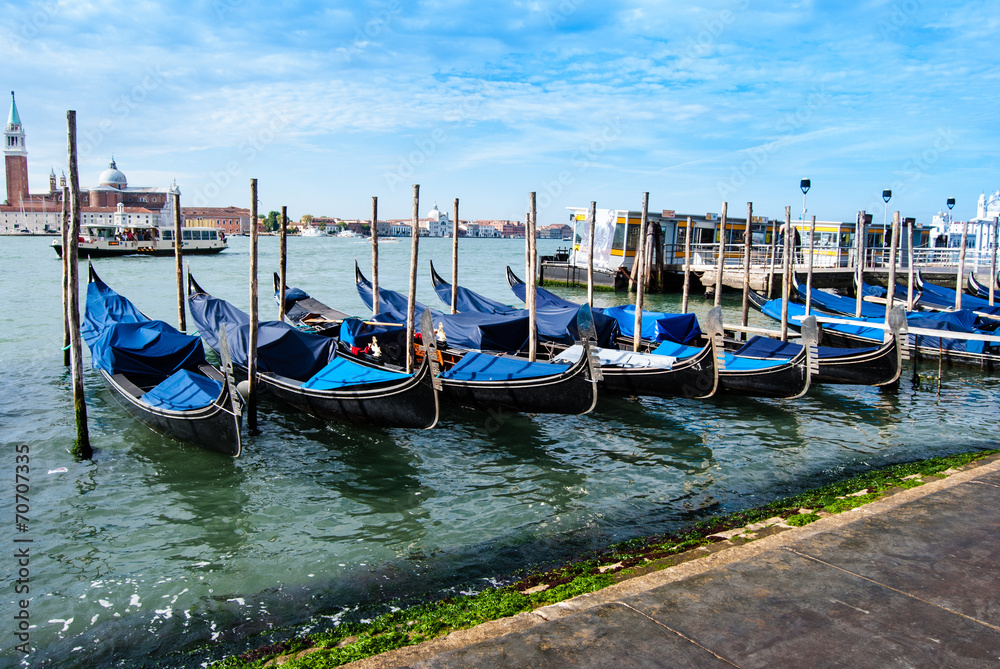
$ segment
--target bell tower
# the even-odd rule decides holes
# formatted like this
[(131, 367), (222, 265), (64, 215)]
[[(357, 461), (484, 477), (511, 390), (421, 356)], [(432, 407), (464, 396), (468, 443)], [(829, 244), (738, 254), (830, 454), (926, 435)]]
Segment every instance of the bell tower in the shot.
[(25, 142), (25, 135), (17, 109), (13, 90), (10, 110), (4, 133), (4, 150), (5, 160), (7, 201), (9, 205), (18, 205), (23, 201), (28, 199), (28, 192), (27, 154)]

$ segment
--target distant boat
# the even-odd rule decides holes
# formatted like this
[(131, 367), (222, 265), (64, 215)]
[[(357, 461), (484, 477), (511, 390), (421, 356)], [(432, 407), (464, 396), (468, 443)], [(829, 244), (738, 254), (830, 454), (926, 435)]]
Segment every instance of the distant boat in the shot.
[(305, 237), (323, 237), (328, 236), (324, 229), (316, 227), (307, 227), (302, 231), (300, 236)]
[(354, 238), (358, 238), (363, 236), (352, 230), (346, 229), (341, 231), (336, 235), (337, 237)]
[[(105, 223), (83, 224), (78, 245), (79, 257), (116, 257), (130, 255), (171, 256), (175, 254), (174, 230), (172, 225), (161, 227), (146, 223), (127, 222), (123, 223)], [(183, 255), (216, 254), (227, 248), (226, 235), (221, 229), (205, 227), (183, 227), (181, 233)], [(52, 246), (59, 257), (63, 254), (62, 238), (53, 240)]]

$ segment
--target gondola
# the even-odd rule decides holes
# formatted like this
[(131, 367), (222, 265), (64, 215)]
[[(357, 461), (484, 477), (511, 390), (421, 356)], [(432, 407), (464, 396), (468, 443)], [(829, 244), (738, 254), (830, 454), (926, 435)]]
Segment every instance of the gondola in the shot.
[[(835, 340), (840, 337), (849, 341), (850, 347), (817, 346), (817, 372), (813, 380), (817, 383), (880, 386), (891, 385), (899, 379), (906, 354), (905, 339), (900, 334), (906, 323), (903, 309), (899, 306), (890, 313), (890, 335), (886, 342), (882, 329), (832, 324), (824, 326), (822, 339)], [(794, 354), (801, 345), (758, 336), (751, 339), (746, 345), (752, 349), (769, 356), (785, 356)], [(750, 301), (759, 311), (781, 322), (781, 300), (770, 300), (755, 291), (749, 290)], [(788, 309), (788, 324), (793, 330), (800, 331), (800, 324), (806, 315), (804, 305), (789, 302)]]
[[(718, 353), (715, 360), (718, 371), (718, 388), (727, 393), (757, 397), (783, 399), (796, 399), (808, 391), (815, 366), (815, 346), (806, 345), (791, 358), (772, 358), (753, 355), (744, 355), (739, 351)], [(681, 358), (691, 354), (693, 347), (670, 340), (657, 343), (647, 343), (646, 349), (655, 354)], [(509, 284), (514, 294), (523, 300), (526, 293), (526, 286), (508, 266), (506, 270)], [(536, 288), (540, 303), (571, 303), (544, 289)]]
[[(617, 394), (647, 396), (705, 398), (712, 396), (718, 388), (717, 346), (722, 338), (721, 309), (712, 323), (718, 322), (717, 337), (709, 335), (707, 344), (702, 347), (689, 347), (678, 356), (654, 355), (650, 353), (636, 353), (604, 347), (599, 348), (595, 351), (602, 376), (599, 386), (599, 391)], [(490, 313), (516, 313), (523, 312), (459, 286), (457, 303), (459, 310), (486, 310)], [(553, 349), (555, 361), (576, 361), (582, 351), (581, 344), (565, 348), (560, 346), (560, 339), (548, 341)], [(431, 262), (431, 276), (436, 292), (441, 300), (450, 303), (451, 284), (438, 275)], [(579, 305), (567, 303), (578, 312)], [(541, 328), (538, 335), (543, 338)]]
[[(302, 290), (294, 288), (286, 288), (284, 310), (286, 318), (293, 324), (317, 333), (327, 336), (338, 336), (341, 323), (351, 316), (343, 312), (333, 309), (313, 298)], [(278, 273), (273, 273), (274, 294), (276, 303), (280, 303), (280, 294), (281, 282)]]
[[(286, 323), (271, 320), (259, 324), (257, 350), (258, 382), (261, 388), (298, 410), (324, 420), (388, 427), (431, 428), (438, 422), (439, 410), (437, 393), (432, 384), (430, 366), (426, 361), (412, 375), (338, 354), (335, 339), (299, 330)], [(188, 278), (188, 303), (192, 317), (208, 345), (217, 351), (222, 344), (215, 334), (222, 328), (236, 364), (245, 370), (248, 364), (249, 316), (232, 305), (205, 292), (189, 273)]]
[(128, 300), (107, 286), (90, 265), (85, 317), (81, 335), (90, 348), (93, 364), (118, 403), (133, 416), (157, 432), (216, 452), (235, 457), (241, 453), (241, 420), (243, 404), (234, 386), (228, 351), (224, 347), (220, 352), (223, 368), (222, 372), (208, 364), (200, 338), (180, 332), (165, 322), (148, 319)]
[[(589, 345), (585, 347), (579, 360), (569, 365), (538, 361), (530, 362), (522, 357), (498, 355), (463, 347), (456, 347), (452, 335), (445, 334), (446, 346), (440, 347), (441, 380), (445, 399), (460, 404), (494, 411), (503, 409), (531, 413), (585, 414), (593, 410), (597, 402), (598, 392), (592, 355)], [(416, 305), (417, 319), (428, 313), (433, 313), (433, 318), (447, 333), (462, 334), (462, 342), (498, 341), (505, 336), (502, 331), (511, 319), (517, 328), (517, 321), (527, 320), (519, 317), (505, 320), (501, 315), (463, 314), (451, 315), (433, 312), (423, 305)], [(380, 318), (405, 322), (405, 312), (399, 311), (406, 298), (399, 293), (379, 287)], [(360, 297), (366, 305), (371, 305), (373, 288), (356, 263), (356, 282)], [(527, 338), (518, 333), (513, 339), (525, 342)]]
[[(974, 272), (970, 272), (968, 279), (968, 293), (988, 301), (990, 292), (989, 286), (983, 285), (976, 277)], [(1000, 298), (1000, 287), (998, 287), (998, 282), (997, 277), (994, 277), (994, 296), (995, 300)]]
[[(991, 369), (1000, 362), (1000, 348), (995, 342), (964, 339), (946, 336), (947, 332), (964, 333), (978, 335), (994, 335), (991, 331), (977, 327), (985, 321), (972, 310), (963, 309), (955, 311), (906, 312), (906, 354), (916, 360), (924, 358), (941, 358), (949, 363)], [(884, 338), (883, 318), (860, 318), (839, 314), (829, 314), (839, 320), (848, 322), (824, 323), (822, 337), (825, 342), (838, 347), (881, 346)], [(780, 303), (771, 302), (763, 313), (780, 322)], [(751, 292), (751, 300), (758, 309), (768, 300)], [(790, 303), (790, 314), (804, 314), (804, 306)], [(790, 317), (789, 326), (795, 328), (798, 322)], [(900, 334), (900, 347), (903, 343), (903, 333)], [(991, 320), (985, 319), (986, 324), (993, 324)]]
[[(955, 289), (931, 283), (924, 280), (919, 269), (915, 274), (915, 285), (921, 291), (921, 304), (926, 303), (938, 310), (949, 311), (955, 308), (957, 293)], [(971, 310), (981, 317), (992, 319), (1000, 319), (1000, 306), (990, 305), (987, 299), (971, 295), (963, 295), (962, 302), (962, 308)]]

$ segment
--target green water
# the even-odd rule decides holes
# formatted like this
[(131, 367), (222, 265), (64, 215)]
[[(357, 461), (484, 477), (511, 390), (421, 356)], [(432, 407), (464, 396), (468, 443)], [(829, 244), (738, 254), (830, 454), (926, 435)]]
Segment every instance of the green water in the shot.
[[(233, 460), (164, 439), (125, 416), (89, 368), (86, 377), (94, 459), (78, 463), (68, 453), (74, 433), (69, 378), (62, 363), (58, 260), (43, 238), (0, 238), (0, 376), (4, 541), (0, 569), (9, 585), (17, 575), (13, 540), (31, 538), (30, 655), (14, 650), (18, 597), (8, 585), (1, 600), (4, 641), (0, 666), (133, 667), (216, 639), (220, 652), (244, 649), (234, 638), (278, 627), (321, 628), (344, 616), (364, 616), (388, 601), (480, 587), (534, 564), (549, 564), (616, 540), (667, 530), (704, 514), (753, 505), (861, 468), (995, 444), (998, 377), (946, 369), (942, 385), (912, 386), (909, 367), (897, 393), (861, 387), (814, 387), (806, 397), (790, 402), (718, 397), (710, 400), (602, 397), (595, 413), (579, 417), (511, 415), (501, 419), (445, 405), (439, 427), (431, 431), (356, 428), (322, 423), (266, 402), (261, 408), (262, 435), (245, 438), (243, 457)], [(289, 241), (288, 281), (341, 311), (366, 314), (353, 284), (353, 260), (368, 272), (371, 251), (363, 239), (293, 239)], [(94, 261), (100, 276), (151, 317), (176, 320), (173, 259), (126, 258)], [(503, 277), (506, 263), (523, 275), (523, 240), (462, 240), (460, 283), (503, 302), (516, 302)], [(190, 259), (192, 271), (207, 291), (247, 308), (248, 239), (236, 238), (221, 256)], [(17, 445), (30, 446), (30, 526), (26, 534), (15, 531), (14, 471)], [(437, 306), (425, 262), (431, 258), (444, 276), (450, 273), (450, 241), (421, 239), (420, 301)], [(383, 287), (405, 289), (410, 245), (405, 239), (380, 247)], [(264, 319), (276, 317), (269, 276), (277, 267), (277, 238), (261, 239), (261, 307)], [(169, 657), (162, 666), (200, 666), (208, 654)], [(677, 310), (678, 296), (651, 296), (647, 309)], [(598, 292), (599, 307), (621, 302), (622, 296)], [(739, 318), (737, 298), (725, 304), (727, 319)], [(691, 306), (701, 316), (711, 307), (697, 296)], [(540, 255), (553, 252), (560, 242), (541, 241)], [(582, 291), (559, 290), (578, 299)]]

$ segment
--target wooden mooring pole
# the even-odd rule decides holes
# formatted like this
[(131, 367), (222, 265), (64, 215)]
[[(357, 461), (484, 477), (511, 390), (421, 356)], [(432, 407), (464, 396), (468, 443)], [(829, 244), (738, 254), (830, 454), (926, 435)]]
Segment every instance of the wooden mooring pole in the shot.
[(963, 221), (962, 226), (962, 234), (960, 242), (958, 265), (956, 279), (956, 286), (955, 309), (959, 311), (962, 307), (962, 297), (964, 290), (964, 272), (966, 256), (967, 244), (968, 221)]
[(864, 211), (860, 211), (857, 216), (856, 231), (856, 268), (855, 281), (856, 303), (856, 318), (861, 316), (863, 296), (862, 288), (863, 282), (863, 276), (866, 252), (866, 216)]
[(588, 260), (587, 269), (587, 301), (592, 310), (594, 304), (593, 296), (594, 292), (594, 271), (593, 267), (594, 259), (594, 239), (596, 223), (596, 201), (591, 201), (588, 217), (588, 251), (587, 256)]
[(61, 275), (62, 279), (63, 363), (68, 368), (71, 364), (71, 350), (70, 331), (68, 319), (69, 265), (69, 237), (71, 229), (70, 213), (69, 190), (67, 186), (62, 187), (62, 225), (61, 229), (62, 245), (61, 263), (62, 267)]
[(790, 275), (791, 253), (790, 249), (794, 247), (793, 241), (794, 235), (793, 236), (790, 214), (790, 206), (786, 206), (785, 211), (785, 218), (783, 238), (782, 271), (782, 290), (781, 319), (780, 336), (782, 341), (787, 341), (788, 335), (788, 313), (790, 294), (790, 284), (789, 277)]
[(746, 327), (748, 323), (749, 305), (750, 275), (750, 269), (752, 253), (752, 215), (753, 207), (752, 202), (748, 202), (744, 236), (743, 271), (743, 283), (741, 317), (741, 326)]
[(686, 221), (685, 236), (685, 255), (683, 275), (681, 313), (687, 313), (688, 309), (690, 286), (690, 271), (691, 261), (692, 239), (693, 230), (692, 225), (692, 217), (688, 216)]
[(178, 327), (181, 332), (186, 332), (186, 298), (184, 286), (183, 257), (183, 247), (180, 204), (180, 193), (172, 193), (174, 236), (174, 248), (178, 311)]
[(719, 228), (718, 256), (716, 270), (714, 292), (714, 306), (720, 306), (722, 289), (724, 267), (725, 263), (727, 212), (728, 203), (723, 201), (722, 205)]
[(906, 218), (907, 230), (908, 262), (908, 279), (907, 302), (907, 311), (912, 311), (914, 304), (914, 272), (915, 274), (914, 261), (915, 255), (913, 245), (913, 226), (915, 222), (913, 218)]
[[(889, 269), (888, 273), (885, 316), (885, 323), (888, 325), (890, 321), (889, 317), (892, 310), (895, 296), (896, 270), (896, 265), (898, 257), (898, 253), (900, 226), (900, 214), (897, 210), (894, 214), (891, 231)], [(888, 338), (890, 330), (886, 330), (886, 337)]]
[(71, 222), (69, 247), (63, 250), (68, 254), (68, 309), (67, 318), (70, 335), (71, 366), (74, 408), (76, 427), (76, 438), (72, 452), (75, 457), (82, 459), (90, 459), (93, 453), (89, 438), (87, 410), (83, 377), (83, 367), (80, 328), (79, 287), (79, 239), (81, 224), (81, 210), (77, 155), (77, 135), (76, 112), (70, 109), (67, 113), (69, 178)]
[(998, 221), (1000, 217), (995, 216), (993, 220), (992, 229), (992, 247), (990, 271), (989, 290), (989, 303), (992, 307), (994, 303), (995, 290), (997, 281), (997, 267)]
[(537, 312), (537, 260), (536, 251), (537, 245), (536, 232), (536, 217), (537, 213), (536, 200), (536, 192), (530, 192), (529, 197), (529, 210), (527, 220), (526, 236), (528, 243), (528, 260), (529, 270), (527, 276), (527, 291), (526, 295), (529, 314), (529, 361), (534, 362), (537, 356), (538, 335)]
[(648, 208), (649, 192), (643, 192), (639, 240), (635, 262), (637, 266), (637, 278), (633, 343), (633, 351), (638, 353), (642, 337), (644, 298), (646, 279), (646, 267), (648, 263), (647, 257), (648, 249), (646, 241), (648, 222)]
[(451, 313), (457, 313), (458, 266), (459, 217), (459, 198), (455, 198), (453, 204), (454, 208), (454, 212), (452, 248), (452, 273), (451, 280), (452, 284), (451, 303)]
[(287, 206), (281, 206), (281, 213), (279, 239), (279, 309), (278, 320), (283, 322), (285, 317), (286, 271), (287, 273)]
[(370, 231), (371, 235), (372, 253), (372, 305), (371, 307), (373, 315), (378, 316), (379, 310), (378, 265), (379, 265), (378, 252), (378, 229), (377, 225), (378, 217), (378, 200), (377, 196), (372, 196), (372, 209)]
[(813, 278), (815, 243), (815, 235), (816, 217), (812, 215), (810, 229), (809, 256), (807, 264), (806, 294), (805, 301), (805, 313), (807, 317), (811, 312), (811, 295)]
[(248, 336), (248, 387), (247, 408), (248, 430), (250, 434), (258, 434), (257, 407), (257, 346), (259, 322), (258, 305), (258, 254), (257, 179), (250, 179), (251, 210), (251, 222), (249, 251), (250, 257), (249, 276), (250, 282), (250, 324)]
[(771, 299), (773, 292), (773, 283), (776, 266), (777, 243), (779, 234), (778, 227), (773, 224), (771, 243), (769, 247), (769, 264), (767, 280), (767, 298)]
[(415, 303), (419, 236), (419, 184), (414, 184), (413, 189), (413, 199), (411, 229), (411, 247), (410, 268), (408, 292), (406, 334), (406, 373), (412, 373), (414, 368)]

